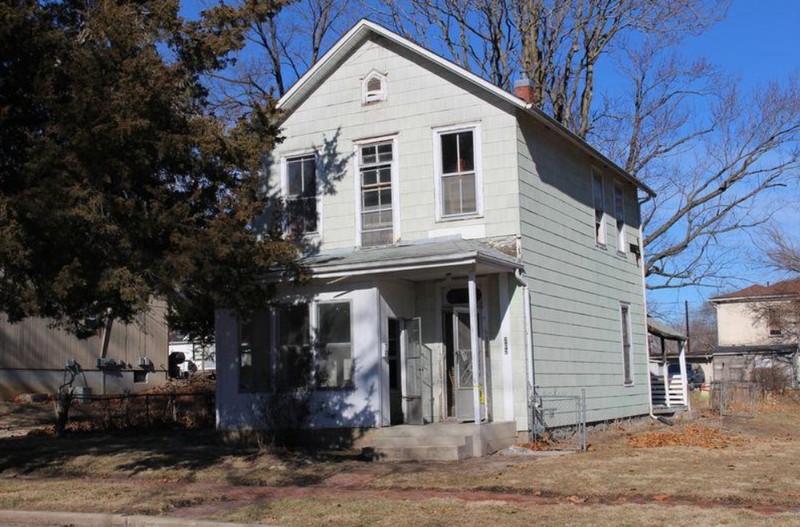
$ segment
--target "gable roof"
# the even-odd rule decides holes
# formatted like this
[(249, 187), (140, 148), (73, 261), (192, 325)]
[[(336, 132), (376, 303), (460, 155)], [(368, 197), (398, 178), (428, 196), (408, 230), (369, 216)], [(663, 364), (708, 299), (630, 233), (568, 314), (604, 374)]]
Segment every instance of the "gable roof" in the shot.
[(624, 170), (582, 139), (539, 109), (471, 72), (374, 22), (362, 18), (324, 54), (304, 75), (300, 77), (280, 99), (277, 105), (278, 109), (291, 113), (321, 82), (345, 60), (349, 52), (355, 49), (372, 36), (379, 36), (410, 51), (418, 56), (435, 64), (469, 83), (478, 89), (488, 93), (522, 111), (578, 148), (619, 177), (633, 184), (653, 198), (656, 194), (652, 189)]
[(800, 295), (800, 278), (796, 279), (786, 280), (774, 284), (765, 286), (757, 284), (748, 287), (737, 291), (717, 296), (710, 299), (711, 302), (716, 302), (735, 299), (746, 299), (770, 297), (791, 296)]

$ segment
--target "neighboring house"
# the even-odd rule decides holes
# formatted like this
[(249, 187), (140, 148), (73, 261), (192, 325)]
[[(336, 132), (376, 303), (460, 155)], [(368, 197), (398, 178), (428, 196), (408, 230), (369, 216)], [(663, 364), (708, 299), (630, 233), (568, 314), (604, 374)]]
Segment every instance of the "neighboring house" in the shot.
[(771, 285), (754, 285), (742, 290), (711, 298), (710, 302), (715, 306), (717, 313), (718, 346), (713, 351), (714, 381), (742, 381), (759, 380), (773, 385), (798, 386), (798, 308), (800, 304), (800, 279), (782, 281)]
[(167, 330), (164, 304), (154, 304), (148, 314), (139, 315), (133, 324), (112, 323), (105, 356), (102, 356), (103, 340), (101, 336), (79, 339), (63, 330), (52, 327), (48, 319), (30, 318), (14, 324), (9, 323), (5, 315), (0, 316), (0, 398), (10, 398), (23, 393), (55, 393), (65, 381), (65, 367), (68, 361), (76, 361), (82, 371), (75, 379), (73, 386), (79, 388), (89, 388), (93, 394), (133, 392), (149, 389), (167, 380)]
[(312, 428), (387, 427), (401, 423), (478, 422), (510, 423), (512, 432), (530, 429), (528, 402), (532, 385), (574, 395), (585, 389), (589, 422), (646, 414), (649, 410), (648, 361), (641, 251), (639, 195), (653, 192), (526, 101), (533, 90), (521, 82), (513, 95), (374, 23), (361, 20), (281, 98), (283, 142), (272, 152), (267, 191), (285, 204), (290, 228), (303, 231), (313, 249), (301, 260), (313, 277), (304, 287), (282, 286), (271, 310), (242, 323), (225, 310), (218, 310), (216, 325), (218, 429), (231, 431), (265, 426), (260, 417), (261, 394), (303, 385), (309, 372), (320, 372)]

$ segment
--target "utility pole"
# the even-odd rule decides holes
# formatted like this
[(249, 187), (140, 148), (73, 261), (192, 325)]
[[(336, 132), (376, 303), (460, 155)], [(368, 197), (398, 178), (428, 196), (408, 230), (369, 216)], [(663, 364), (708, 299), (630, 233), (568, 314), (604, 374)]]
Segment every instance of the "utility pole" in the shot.
[(687, 339), (686, 342), (686, 351), (687, 355), (690, 352), (691, 346), (690, 328), (689, 319), (688, 300), (685, 300), (685, 330)]

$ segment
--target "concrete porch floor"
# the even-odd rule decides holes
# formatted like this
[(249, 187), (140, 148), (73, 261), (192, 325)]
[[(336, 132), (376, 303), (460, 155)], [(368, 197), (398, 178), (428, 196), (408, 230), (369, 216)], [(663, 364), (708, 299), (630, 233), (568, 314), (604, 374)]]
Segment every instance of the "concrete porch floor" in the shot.
[(473, 423), (442, 422), (425, 425), (399, 425), (371, 430), (356, 442), (356, 446), (376, 460), (457, 460), (488, 455), (514, 444), (517, 438), (516, 423), (511, 421), (485, 423), (480, 425)]

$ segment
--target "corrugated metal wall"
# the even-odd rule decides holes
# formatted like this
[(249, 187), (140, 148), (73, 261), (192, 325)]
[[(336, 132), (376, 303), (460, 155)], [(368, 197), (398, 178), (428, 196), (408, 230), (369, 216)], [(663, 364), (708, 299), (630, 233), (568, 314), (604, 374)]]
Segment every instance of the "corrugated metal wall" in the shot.
[[(11, 325), (4, 314), (0, 316), (0, 369), (63, 370), (67, 359), (75, 359), (84, 370), (93, 370), (100, 355), (102, 340), (98, 337), (81, 340), (60, 329), (51, 327), (51, 320), (34, 317)], [(134, 368), (138, 367), (139, 357), (149, 357), (157, 370), (166, 369), (168, 349), (168, 330), (164, 315), (166, 309), (163, 303), (154, 303), (147, 314), (140, 315), (133, 324), (114, 323), (106, 357)]]

